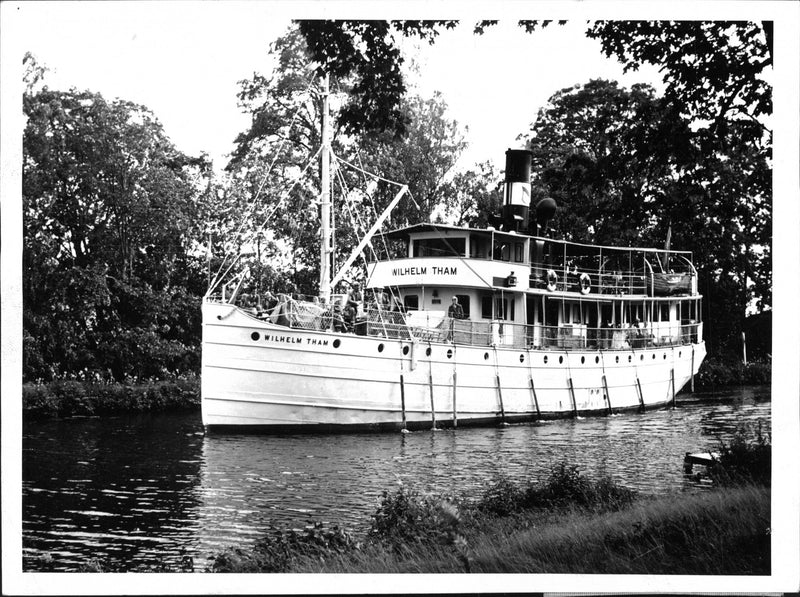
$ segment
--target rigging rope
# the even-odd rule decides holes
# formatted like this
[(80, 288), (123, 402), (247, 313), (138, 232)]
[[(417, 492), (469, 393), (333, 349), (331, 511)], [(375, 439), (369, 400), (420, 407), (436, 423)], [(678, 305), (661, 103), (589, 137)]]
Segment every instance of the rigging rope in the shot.
[[(235, 236), (238, 237), (241, 233), (245, 225), (252, 216), (259, 204), (258, 200), (269, 176), (289, 137), (292, 129), (301, 111), (304, 107), (304, 103), (301, 101), (290, 122), (286, 137), (284, 136), (267, 169), (262, 178), (252, 202), (251, 206), (247, 212), (243, 217)], [(218, 269), (213, 278), (214, 283), (209, 285), (206, 294), (210, 294), (214, 287), (219, 283), (220, 279), (228, 273), (238, 257), (233, 259), (234, 260), (222, 276), (219, 275), (233, 251), (226, 253)], [(307, 94), (311, 88), (313, 82), (309, 81), (307, 86), (303, 93)], [(258, 232), (260, 232), (272, 214), (267, 219)]]

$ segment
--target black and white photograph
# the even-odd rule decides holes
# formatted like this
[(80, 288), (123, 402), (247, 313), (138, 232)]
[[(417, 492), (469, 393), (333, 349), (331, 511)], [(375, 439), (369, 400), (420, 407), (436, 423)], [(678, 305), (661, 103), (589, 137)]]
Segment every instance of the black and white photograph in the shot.
[(800, 177), (800, 5), (789, 2), (288, 2), (245, 2), (3, 2), (0, 6), (2, 273), (3, 594), (239, 594), (600, 592), (790, 592), (800, 590), (800, 320)]

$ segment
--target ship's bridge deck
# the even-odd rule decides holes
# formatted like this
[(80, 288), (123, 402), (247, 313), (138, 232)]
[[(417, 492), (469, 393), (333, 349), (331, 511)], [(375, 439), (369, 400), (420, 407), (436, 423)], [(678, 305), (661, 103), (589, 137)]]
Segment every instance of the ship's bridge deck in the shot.
[(419, 224), (384, 234), (384, 240), (395, 243), (387, 258), (370, 263), (368, 287), (405, 286), (452, 286), (513, 289), (519, 291), (531, 291), (640, 296), (697, 296), (697, 274), (692, 262), (692, 252), (630, 247), (623, 248), (585, 244), (487, 229), (464, 228), (437, 224)]

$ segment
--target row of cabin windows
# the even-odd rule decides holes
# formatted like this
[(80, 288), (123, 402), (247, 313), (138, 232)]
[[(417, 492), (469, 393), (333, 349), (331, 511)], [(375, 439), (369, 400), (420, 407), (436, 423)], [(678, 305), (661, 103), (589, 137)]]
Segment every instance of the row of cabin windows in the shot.
[[(515, 303), (513, 299), (494, 297), (488, 295), (481, 297), (481, 318), (486, 319), (497, 319), (509, 321), (513, 321), (515, 313)], [(582, 316), (580, 305), (576, 304), (566, 304), (563, 313), (563, 323), (583, 323), (582, 319), (588, 321), (588, 312), (591, 307), (584, 307)], [(678, 320), (685, 319), (697, 320), (696, 308), (694, 304), (690, 303), (678, 303), (676, 316)], [(661, 302), (656, 308), (653, 321), (670, 322), (670, 304)], [(636, 320), (645, 321), (643, 305), (631, 305), (630, 310), (626, 309), (626, 321)], [(404, 307), (408, 310), (419, 310), (419, 295), (413, 294), (406, 294), (403, 300)], [(466, 318), (470, 318), (470, 295), (455, 295), (458, 299)], [(557, 322), (557, 312), (558, 302), (548, 301), (548, 321)], [(602, 317), (610, 322), (611, 318), (610, 305), (604, 305), (602, 311)], [(615, 305), (615, 321), (622, 321), (621, 305)]]
[[(481, 317), (485, 319), (497, 319), (509, 321), (513, 321), (515, 313), (515, 303), (514, 299), (494, 297), (486, 295), (481, 298)], [(404, 307), (408, 310), (419, 310), (419, 295), (413, 294), (406, 294), (403, 299)], [(469, 318), (471, 311), (470, 309), (471, 303), (469, 295), (455, 295), (458, 299), (463, 311), (465, 318)], [(448, 301), (448, 308), (451, 303)]]
[[(403, 297), (403, 303), (406, 310), (419, 310), (419, 295), (413, 294), (408, 294)], [(461, 305), (465, 318), (469, 318), (470, 314), (470, 299), (469, 295), (455, 295), (458, 299), (460, 305)], [(441, 299), (432, 298), (432, 304), (441, 304)], [(448, 299), (447, 306), (449, 309), (450, 303)]]
[[(413, 257), (441, 257), (466, 256), (466, 238), (432, 238), (430, 239), (416, 239), (413, 244)], [(491, 259), (501, 261), (524, 263), (524, 244), (520, 242), (510, 243), (496, 242), (492, 250)], [(489, 259), (488, 242), (482, 242), (476, 238), (472, 238), (470, 245), (470, 257), (478, 259)]]

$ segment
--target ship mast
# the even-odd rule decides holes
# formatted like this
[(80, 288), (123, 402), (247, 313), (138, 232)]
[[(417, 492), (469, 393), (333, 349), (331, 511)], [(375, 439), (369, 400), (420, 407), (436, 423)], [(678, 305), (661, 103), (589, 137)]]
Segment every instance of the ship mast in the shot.
[(320, 213), (321, 227), (320, 273), (319, 290), (320, 299), (325, 303), (329, 302), (331, 290), (330, 280), (331, 274), (331, 256), (332, 252), (331, 239), (331, 205), (330, 182), (330, 141), (329, 108), (329, 76), (327, 72), (323, 77), (322, 98), (321, 160), (321, 209)]

